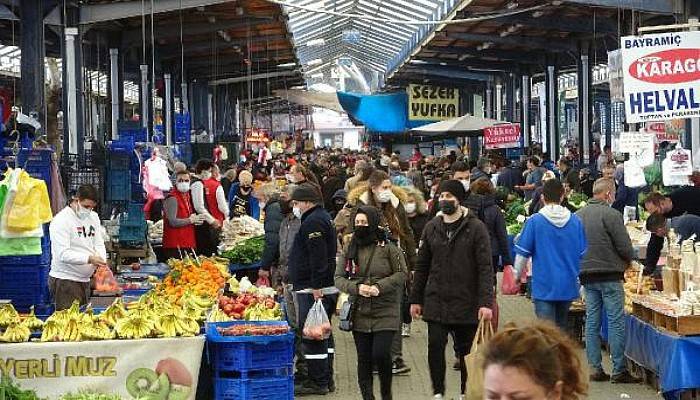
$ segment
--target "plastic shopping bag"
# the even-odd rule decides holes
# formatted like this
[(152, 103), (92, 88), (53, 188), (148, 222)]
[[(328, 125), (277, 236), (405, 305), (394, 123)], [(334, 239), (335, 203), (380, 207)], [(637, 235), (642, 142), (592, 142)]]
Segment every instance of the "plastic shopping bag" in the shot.
[(501, 286), (501, 295), (515, 295), (519, 293), (520, 289), (519, 284), (516, 278), (516, 274), (512, 266), (506, 266), (503, 271)]
[(321, 298), (315, 301), (308, 314), (303, 329), (303, 338), (311, 340), (324, 340), (329, 338), (332, 330), (329, 318), (325, 310)]
[(465, 356), (465, 361), (466, 367), (469, 372), (467, 380), (465, 398), (467, 400), (483, 400), (483, 388), (484, 374), (483, 367), (485, 350), (488, 343), (494, 335), (494, 331), (491, 323), (481, 319), (478, 326), (476, 334), (471, 347), (470, 353)]

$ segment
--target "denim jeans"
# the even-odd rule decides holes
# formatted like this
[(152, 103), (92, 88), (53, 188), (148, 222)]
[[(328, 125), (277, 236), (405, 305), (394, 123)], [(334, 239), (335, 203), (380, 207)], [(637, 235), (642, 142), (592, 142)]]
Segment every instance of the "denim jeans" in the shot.
[(534, 299), (535, 314), (538, 318), (551, 321), (560, 329), (565, 332), (567, 331), (567, 322), (570, 305), (571, 305), (571, 301), (556, 301), (540, 300)]
[(625, 343), (624, 296), (624, 289), (621, 281), (605, 282), (592, 283), (584, 285), (586, 300), (586, 326), (585, 331), (586, 339), (586, 352), (591, 372), (602, 371), (601, 341), (600, 336), (602, 312), (603, 308), (607, 314), (608, 324), (608, 343), (610, 348), (614, 375), (622, 373), (626, 371), (624, 351)]

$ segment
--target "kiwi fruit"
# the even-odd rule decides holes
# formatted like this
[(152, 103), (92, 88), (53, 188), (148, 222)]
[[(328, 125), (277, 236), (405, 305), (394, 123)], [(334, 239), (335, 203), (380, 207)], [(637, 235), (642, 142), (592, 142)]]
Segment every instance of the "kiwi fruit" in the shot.
[(138, 368), (130, 373), (126, 380), (126, 388), (130, 395), (136, 398), (147, 400), (167, 400), (170, 389), (170, 384), (167, 374), (162, 374), (158, 375), (155, 371), (145, 368)]

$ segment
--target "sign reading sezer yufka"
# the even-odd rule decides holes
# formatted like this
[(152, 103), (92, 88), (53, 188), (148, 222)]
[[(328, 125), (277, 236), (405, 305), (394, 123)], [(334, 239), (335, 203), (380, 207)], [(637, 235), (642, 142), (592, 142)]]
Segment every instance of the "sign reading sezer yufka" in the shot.
[(675, 32), (637, 36), (623, 37), (621, 44), (626, 117), (626, 123), (632, 123), (696, 117), (700, 117), (700, 31), (698, 32)]
[(410, 84), (407, 90), (408, 94), (408, 110), (409, 120), (418, 121), (439, 121), (454, 118), (458, 116), (459, 99), (459, 89), (434, 86)]

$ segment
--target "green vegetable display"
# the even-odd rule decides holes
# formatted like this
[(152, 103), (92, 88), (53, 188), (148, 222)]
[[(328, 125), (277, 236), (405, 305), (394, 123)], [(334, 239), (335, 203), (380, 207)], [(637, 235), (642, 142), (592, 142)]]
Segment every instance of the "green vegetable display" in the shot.
[(246, 240), (238, 244), (231, 249), (223, 252), (221, 256), (230, 260), (231, 263), (238, 264), (252, 264), (260, 260), (262, 257), (265, 245), (265, 240), (264, 236), (258, 236)]
[(575, 208), (579, 209), (586, 205), (586, 204), (589, 199), (585, 194), (581, 193), (573, 192), (568, 198), (569, 203), (575, 207)]
[(507, 234), (510, 235), (516, 236), (522, 231), (524, 224), (519, 223), (515, 223), (513, 224), (507, 225), (506, 230), (507, 230)]
[(116, 394), (106, 394), (93, 392), (85, 390), (82, 390), (76, 393), (68, 393), (61, 396), (59, 400), (122, 400), (123, 398)]
[(515, 200), (508, 206), (506, 211), (505, 220), (507, 225), (511, 225), (517, 223), (517, 219), (518, 215), (527, 216), (527, 211), (524, 206), (523, 200)]
[(5, 400), (42, 400), (38, 396), (34, 390), (22, 390), (19, 385), (13, 383), (12, 379), (7, 375), (3, 375), (0, 379), (0, 399)]

